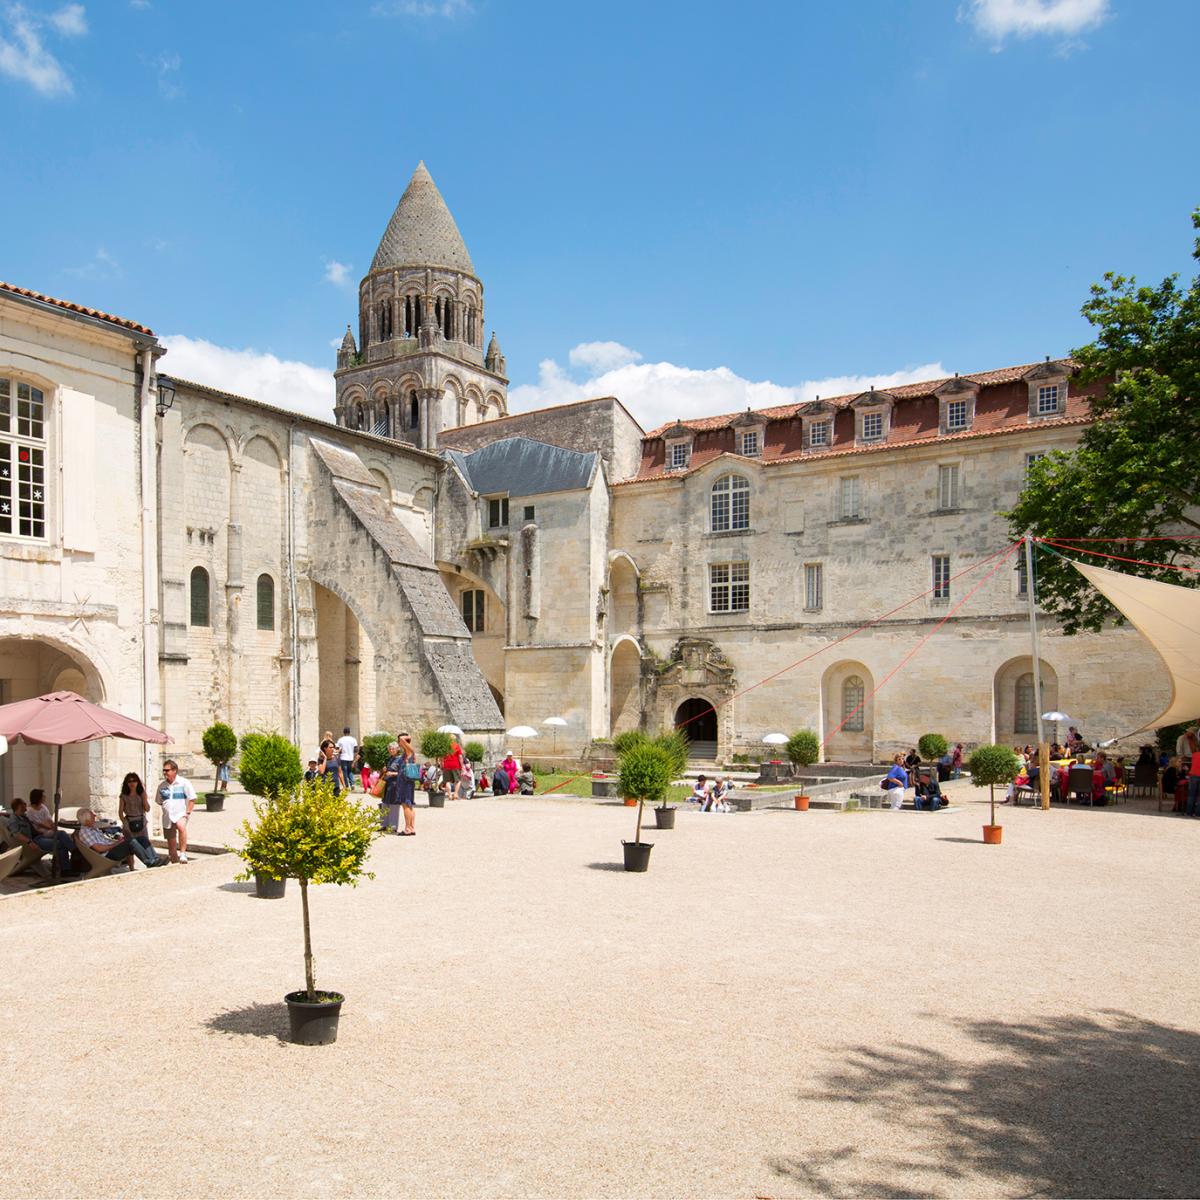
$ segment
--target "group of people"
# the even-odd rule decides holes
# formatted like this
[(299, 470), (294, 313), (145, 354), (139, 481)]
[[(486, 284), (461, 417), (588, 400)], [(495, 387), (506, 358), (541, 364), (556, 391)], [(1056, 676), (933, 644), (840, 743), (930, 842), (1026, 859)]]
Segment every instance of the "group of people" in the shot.
[[(169, 853), (165, 859), (158, 854), (150, 839), (151, 806), (147, 790), (136, 771), (125, 775), (117, 803), (118, 827), (101, 828), (96, 810), (86, 806), (78, 808), (78, 841), (96, 853), (132, 870), (135, 858), (148, 868), (187, 862), (187, 825), (197, 797), (192, 783), (179, 774), (177, 763), (170, 758), (163, 763), (163, 779), (155, 789), (155, 802), (160, 806), (163, 831)], [(43, 788), (32, 789), (28, 803), (20, 797), (13, 800), (7, 825), (10, 842), (35, 846), (44, 853), (55, 855), (59, 878), (76, 879), (87, 869), (69, 832), (57, 827)]]
[[(949, 803), (941, 793), (939, 776), (943, 773), (932, 765), (927, 774), (922, 774), (920, 757), (914, 748), (908, 755), (896, 754), (887, 774), (879, 785), (888, 795), (889, 805), (892, 810), (901, 810), (909, 788), (913, 791), (914, 806), (917, 810), (936, 811)], [(955, 749), (961, 770), (961, 742)], [(947, 767), (946, 779), (950, 778), (951, 767)]]
[(704, 774), (699, 774), (689, 799), (689, 803), (696, 803), (700, 812), (731, 812), (729, 800), (733, 784), (721, 776), (710, 783)]

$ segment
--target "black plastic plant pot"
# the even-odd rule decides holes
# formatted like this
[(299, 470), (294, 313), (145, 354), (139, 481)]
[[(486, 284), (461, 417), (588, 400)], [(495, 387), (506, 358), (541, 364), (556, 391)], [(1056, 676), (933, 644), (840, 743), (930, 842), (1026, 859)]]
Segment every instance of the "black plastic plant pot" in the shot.
[(205, 794), (206, 807), (208, 812), (218, 812), (223, 810), (225, 794), (221, 792), (211, 792)]
[(445, 795), (440, 792), (427, 792), (429, 807), (443, 808), (445, 805)]
[(274, 899), (283, 898), (285, 894), (287, 879), (277, 879), (255, 872), (255, 887), (257, 897), (263, 899)]
[(656, 824), (656, 828), (662, 830), (670, 830), (675, 828), (675, 820), (676, 810), (674, 807), (662, 806), (654, 809)]
[(284, 998), (288, 1008), (290, 1027), (290, 1039), (293, 1043), (303, 1045), (326, 1045), (336, 1042), (340, 1013), (345, 996), (338, 992), (316, 991), (316, 1003), (309, 1003), (307, 991), (301, 990), (287, 994)]
[(624, 859), (624, 867), (627, 872), (647, 872), (653, 844), (640, 842), (631, 843), (623, 841)]

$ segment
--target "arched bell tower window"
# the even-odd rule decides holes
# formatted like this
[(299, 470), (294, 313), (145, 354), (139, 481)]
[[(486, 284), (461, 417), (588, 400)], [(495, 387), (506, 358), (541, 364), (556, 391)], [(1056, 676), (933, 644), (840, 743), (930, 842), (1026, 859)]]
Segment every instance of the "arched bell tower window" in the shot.
[(391, 299), (383, 301), (379, 309), (380, 340), (390, 340), (393, 332), (393, 314)]
[(210, 582), (208, 572), (202, 566), (197, 566), (192, 569), (190, 576), (190, 625), (197, 627), (209, 627), (211, 623), (210, 602)]
[(361, 431), (365, 429), (366, 425), (366, 419), (363, 407), (360, 403), (355, 409), (354, 422), (354, 428)]

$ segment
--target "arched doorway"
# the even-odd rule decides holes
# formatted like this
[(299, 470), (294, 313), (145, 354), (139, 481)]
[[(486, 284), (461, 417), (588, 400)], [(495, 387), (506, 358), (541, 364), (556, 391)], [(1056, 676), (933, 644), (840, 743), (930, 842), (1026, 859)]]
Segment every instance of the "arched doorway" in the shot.
[[(336, 738), (347, 724), (357, 737), (376, 729), (376, 689), (375, 650), (368, 636), (347, 604), (333, 591), (314, 583), (313, 590), (319, 662), (319, 688), (318, 717), (321, 732), (331, 730)], [(301, 752), (310, 757), (313, 751), (304, 746)]]
[[(993, 688), (994, 727), (993, 740), (1003, 745), (1022, 744), (1036, 742), (1038, 709), (1035, 702), (1032, 656), (1019, 656), (1002, 665), (995, 674)], [(1059, 688), (1057, 674), (1051, 665), (1043, 659), (1040, 662), (1042, 713), (1059, 709)], [(1054, 726), (1048, 723), (1044, 731), (1048, 741), (1055, 736)], [(1067, 730), (1060, 726), (1058, 733), (1063, 737)]]
[(693, 697), (684, 701), (676, 710), (674, 721), (675, 728), (685, 733), (690, 743), (689, 757), (708, 760), (715, 759), (718, 739), (718, 723), (716, 711), (711, 703), (703, 698)]
[(862, 662), (844, 661), (830, 666), (822, 677), (822, 710), (825, 756), (829, 761), (870, 762), (874, 756), (874, 720), (873, 675)]
[(614, 648), (610, 663), (610, 736), (615, 736), (619, 733), (638, 729), (641, 723), (641, 697), (640, 693), (641, 653), (637, 643), (629, 637), (622, 637)]

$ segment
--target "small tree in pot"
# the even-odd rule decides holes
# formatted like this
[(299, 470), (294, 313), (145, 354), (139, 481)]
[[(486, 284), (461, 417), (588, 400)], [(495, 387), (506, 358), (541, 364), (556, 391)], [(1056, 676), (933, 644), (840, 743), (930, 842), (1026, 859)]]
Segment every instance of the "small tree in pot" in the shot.
[[(424, 758), (433, 761), (440, 766), (443, 759), (450, 753), (453, 742), (450, 734), (432, 730), (426, 730), (420, 735), (419, 750)], [(428, 802), (431, 807), (444, 807), (445, 795), (436, 788), (426, 787)]]
[(361, 742), (363, 758), (369, 768), (374, 771), (382, 772), (386, 766), (387, 760), (387, 748), (395, 739), (393, 735), (385, 732), (377, 732), (365, 736)]
[(477, 741), (470, 741), (465, 744), (463, 749), (466, 759), (476, 766), (484, 761), (485, 753), (485, 746), (481, 743)]
[[(791, 735), (785, 746), (785, 752), (795, 774), (796, 768), (806, 768), (816, 762), (820, 755), (820, 742), (815, 732), (808, 730), (801, 730)], [(797, 810), (807, 811), (810, 798), (803, 791), (802, 786), (800, 791), (794, 796), (794, 803)]]
[(1018, 756), (1007, 745), (981, 745), (973, 751), (968, 765), (973, 785), (978, 786), (989, 785), (991, 805), (991, 823), (983, 827), (984, 841), (988, 844), (1001, 844), (1002, 828), (995, 823), (995, 807), (994, 788), (996, 784), (1007, 784), (1016, 778), (1021, 766)]
[(671, 757), (666, 749), (650, 742), (642, 741), (625, 752), (618, 761), (618, 789), (622, 795), (635, 799), (638, 803), (638, 813), (634, 843), (623, 842), (626, 871), (642, 872), (647, 871), (652, 844), (641, 842), (641, 828), (645, 801), (661, 802), (667, 793), (673, 777)]
[[(251, 794), (268, 800), (289, 792), (303, 781), (303, 771), (298, 748), (280, 734), (256, 731), (242, 735), (240, 776), (243, 787)], [(259, 898), (279, 898), (284, 895), (287, 875), (279, 873), (269, 864), (257, 869), (256, 888)]]
[(356, 886), (362, 878), (374, 878), (364, 867), (372, 841), (381, 833), (377, 809), (370, 803), (355, 799), (348, 791), (335, 796), (331, 781), (322, 778), (298, 783), (291, 790), (254, 805), (254, 819), (243, 822), (244, 846), (238, 852), (248, 867), (238, 878), (243, 879), (262, 869), (298, 880), (301, 891), (304, 940), (305, 988), (286, 995), (293, 1041), (303, 1044), (327, 1044), (335, 1041), (343, 993), (316, 990), (309, 904), (309, 885), (327, 883)]
[[(684, 776), (687, 770), (689, 747), (689, 740), (681, 730), (677, 729), (652, 739), (650, 744), (661, 749), (667, 755), (672, 781)], [(660, 829), (673, 829), (675, 820), (675, 807), (667, 805), (664, 793), (663, 801), (655, 808), (656, 827)]]
[(238, 745), (236, 734), (228, 724), (221, 722), (215, 722), (202, 734), (202, 749), (205, 756), (213, 766), (215, 772), (214, 791), (205, 794), (206, 804), (209, 811), (223, 811), (224, 792), (219, 789), (221, 768), (229, 765), (237, 751)]

